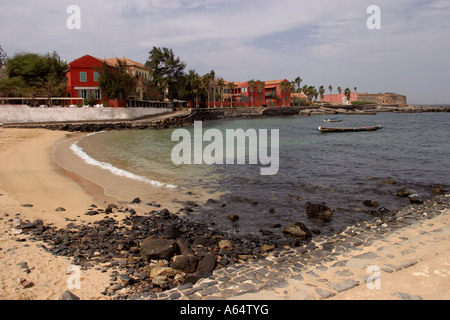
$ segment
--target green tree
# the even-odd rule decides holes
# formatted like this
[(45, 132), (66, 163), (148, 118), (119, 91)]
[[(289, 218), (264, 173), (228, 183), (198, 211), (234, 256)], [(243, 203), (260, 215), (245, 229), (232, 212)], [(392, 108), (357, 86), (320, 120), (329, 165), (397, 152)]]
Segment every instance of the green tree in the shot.
[[(211, 88), (213, 88), (215, 80), (215, 74), (214, 70), (211, 70), (209, 73), (205, 74), (202, 78), (202, 82), (204, 87), (207, 92), (207, 105), (209, 108), (210, 96)], [(215, 101), (214, 103), (214, 108), (215, 106)]]
[(325, 88), (323, 85), (319, 87), (319, 90), (320, 100), (323, 102), (325, 90)]
[(234, 93), (234, 89), (238, 86), (233, 82), (229, 82), (227, 85), (228, 89), (230, 89), (231, 95), (230, 94), (231, 102), (231, 109), (233, 106), (233, 101)]
[(340, 96), (342, 92), (342, 88), (340, 87), (338, 87), (337, 90), (339, 94), (338, 100), (338, 102), (340, 105), (342, 101), (339, 101), (340, 100)]
[(351, 95), (351, 90), (348, 88), (346, 88), (344, 92), (345, 95), (347, 100), (350, 101)]
[(251, 106), (254, 107), (254, 92), (256, 88), (256, 81), (253, 79), (248, 81), (248, 86), (249, 94), (251, 101)]
[(221, 108), (223, 108), (223, 88), (225, 87), (225, 83), (223, 79), (219, 79), (217, 83), (218, 87), (219, 88), (221, 97), (220, 96), (221, 102)]
[(1, 88), (14, 89), (8, 93), (14, 93), (20, 96), (25, 95), (30, 95), (34, 97), (40, 96), (49, 98), (49, 105), (52, 106), (51, 98), (57, 96), (63, 96), (65, 92), (65, 72), (68, 66), (64, 61), (63, 63), (56, 51), (51, 54), (41, 55), (33, 53), (22, 53), (16, 54), (11, 58), (7, 59), (5, 68), (8, 78), (1, 81)]
[(114, 67), (109, 66), (106, 62), (103, 62), (102, 67), (98, 69), (100, 75), (99, 82), (99, 87), (106, 96), (110, 99), (125, 99), (131, 94), (135, 92), (137, 84), (137, 78), (133, 75), (131, 75), (126, 64), (126, 61), (120, 59), (116, 59), (116, 66)]
[[(281, 98), (283, 102), (283, 107), (285, 107), (285, 94), (289, 92), (290, 92), (291, 88), (291, 84), (288, 82), (282, 82), (280, 85), (281, 94)], [(283, 94), (284, 92), (284, 96)]]
[(178, 91), (180, 90), (183, 83), (184, 74), (183, 72), (186, 66), (186, 63), (181, 61), (180, 57), (176, 57), (172, 49), (152, 47), (154, 48), (149, 52), (149, 58), (145, 64), (149, 68), (151, 69), (151, 76), (158, 87), (161, 91), (168, 92), (168, 98), (172, 100), (178, 97)]
[(199, 95), (201, 94), (201, 90), (203, 85), (201, 76), (194, 70), (189, 70), (189, 72), (183, 76), (183, 83), (180, 89), (180, 97), (185, 100), (194, 102), (196, 107), (198, 107), (199, 99)]

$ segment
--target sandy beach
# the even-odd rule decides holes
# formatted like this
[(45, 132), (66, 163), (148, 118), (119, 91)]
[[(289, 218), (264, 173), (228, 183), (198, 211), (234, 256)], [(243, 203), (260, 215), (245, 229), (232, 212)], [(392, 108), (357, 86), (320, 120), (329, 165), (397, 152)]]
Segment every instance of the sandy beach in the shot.
[[(51, 156), (53, 145), (60, 139), (64, 137), (66, 133), (43, 130), (11, 129), (0, 129), (0, 187), (1, 201), (0, 214), (1, 221), (0, 256), (0, 299), (31, 299), (36, 300), (59, 299), (62, 293), (67, 290), (67, 281), (69, 277), (67, 271), (72, 262), (67, 258), (54, 256), (39, 247), (39, 243), (22, 241), (26, 238), (18, 234), (14, 236), (11, 221), (18, 217), (24, 221), (40, 219), (59, 228), (66, 226), (68, 222), (66, 219), (76, 219), (93, 203), (94, 199), (72, 180), (63, 174), (61, 170), (55, 166)], [(107, 276), (93, 270), (82, 273), (82, 288), (76, 293), (84, 299), (101, 299), (100, 291), (107, 285)], [(24, 289), (19, 279), (25, 279), (34, 283), (33, 287)], [(29, 273), (18, 265), (27, 262)], [(61, 206), (67, 211), (61, 212), (54, 211)], [(83, 217), (84, 221), (89, 222), (89, 217)]]
[[(71, 259), (54, 255), (43, 249), (42, 243), (28, 240), (26, 235), (22, 234), (13, 228), (15, 219), (19, 218), (22, 222), (39, 219), (58, 228), (64, 228), (71, 222), (84, 225), (99, 220), (98, 216), (89, 216), (83, 215), (93, 203), (104, 205), (112, 201), (121, 202), (103, 194), (100, 186), (86, 180), (81, 176), (67, 171), (57, 166), (53, 158), (55, 144), (65, 139), (73, 139), (75, 134), (63, 132), (38, 129), (0, 129), (0, 300), (58, 300), (69, 287)], [(385, 253), (392, 256), (403, 255), (405, 249), (418, 248), (408, 253), (408, 259), (414, 259), (418, 262), (410, 268), (391, 273), (383, 274), (383, 290), (389, 291), (372, 290), (367, 292), (362, 285), (333, 296), (332, 299), (397, 299), (390, 293), (400, 291), (416, 295), (426, 299), (449, 299), (450, 261), (448, 257), (449, 221), (448, 209), (444, 214), (410, 228), (402, 229), (364, 249)], [(90, 268), (81, 272), (81, 288), (70, 288), (72, 293), (84, 300), (110, 299), (101, 293), (110, 283), (109, 274), (97, 268)], [(305, 298), (302, 287), (295, 281), (289, 279), (289, 286), (277, 291), (267, 291), (239, 296), (245, 299), (300, 299)], [(327, 281), (333, 281), (334, 274), (326, 274)], [(118, 219), (125, 217), (124, 213), (117, 215)], [(441, 240), (434, 238), (437, 233)], [(57, 212), (56, 208), (65, 208)], [(365, 252), (358, 249), (360, 255)]]

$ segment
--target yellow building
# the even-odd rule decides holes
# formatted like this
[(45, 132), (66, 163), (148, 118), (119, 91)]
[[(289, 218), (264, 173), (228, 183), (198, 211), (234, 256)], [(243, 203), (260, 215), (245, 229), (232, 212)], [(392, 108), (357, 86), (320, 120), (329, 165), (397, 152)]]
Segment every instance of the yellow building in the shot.
[(135, 96), (133, 98), (137, 100), (144, 100), (144, 89), (147, 82), (151, 80), (150, 72), (151, 70), (141, 63), (132, 60), (125, 57), (121, 58), (114, 58), (103, 59), (110, 65), (115, 66), (118, 59), (123, 62), (125, 62), (130, 74), (135, 75), (138, 79), (138, 83)]

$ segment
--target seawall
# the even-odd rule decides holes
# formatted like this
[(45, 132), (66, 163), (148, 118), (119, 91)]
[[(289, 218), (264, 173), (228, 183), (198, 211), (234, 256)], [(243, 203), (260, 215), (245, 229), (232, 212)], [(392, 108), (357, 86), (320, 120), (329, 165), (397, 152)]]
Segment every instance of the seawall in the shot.
[(140, 119), (150, 116), (172, 112), (172, 109), (158, 108), (32, 108), (25, 105), (0, 105), (0, 123), (7, 124), (22, 124), (45, 123), (79, 122), (98, 121), (124, 121)]

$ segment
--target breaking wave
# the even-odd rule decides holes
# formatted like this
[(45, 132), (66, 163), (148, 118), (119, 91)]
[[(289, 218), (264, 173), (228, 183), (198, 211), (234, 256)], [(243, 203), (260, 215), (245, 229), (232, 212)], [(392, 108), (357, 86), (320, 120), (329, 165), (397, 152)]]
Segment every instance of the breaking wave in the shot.
[(86, 163), (90, 165), (95, 166), (108, 171), (118, 176), (124, 177), (138, 181), (144, 182), (157, 187), (164, 187), (173, 189), (178, 187), (174, 185), (164, 183), (159, 181), (153, 180), (143, 176), (137, 175), (128, 171), (118, 168), (109, 163), (96, 160), (88, 155), (78, 144), (78, 142), (73, 143), (70, 148), (79, 158), (80, 158)]

